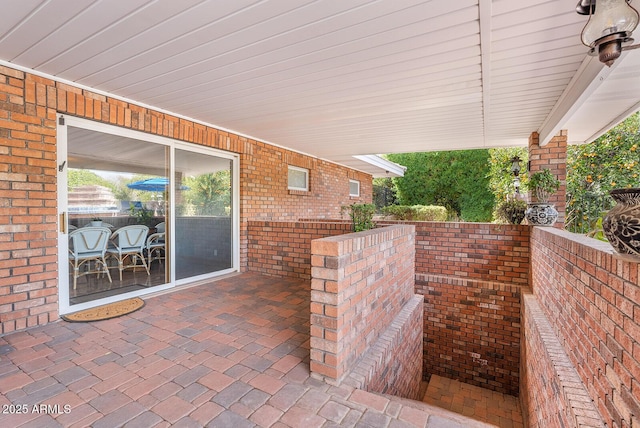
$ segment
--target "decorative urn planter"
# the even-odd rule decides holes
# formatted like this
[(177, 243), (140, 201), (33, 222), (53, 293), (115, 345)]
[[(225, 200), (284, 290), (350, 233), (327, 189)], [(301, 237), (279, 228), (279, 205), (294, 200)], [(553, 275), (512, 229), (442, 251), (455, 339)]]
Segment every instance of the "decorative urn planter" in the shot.
[(101, 227), (103, 223), (102, 220), (93, 220), (91, 221), (90, 222), (90, 226), (95, 227)]
[(534, 196), (536, 201), (528, 204), (528, 208), (525, 215), (530, 225), (543, 226), (553, 226), (557, 220), (558, 216), (558, 212), (555, 208), (554, 204), (548, 202), (550, 198), (560, 188), (560, 182), (547, 167), (534, 173), (529, 176), (529, 188)]
[(558, 212), (555, 208), (554, 204), (548, 203), (529, 203), (525, 215), (529, 224), (539, 226), (553, 226), (557, 220), (558, 216)]
[(610, 194), (617, 203), (606, 215), (603, 221), (603, 229), (606, 237), (615, 250), (622, 254), (628, 254), (640, 257), (640, 188), (629, 188), (611, 190)]

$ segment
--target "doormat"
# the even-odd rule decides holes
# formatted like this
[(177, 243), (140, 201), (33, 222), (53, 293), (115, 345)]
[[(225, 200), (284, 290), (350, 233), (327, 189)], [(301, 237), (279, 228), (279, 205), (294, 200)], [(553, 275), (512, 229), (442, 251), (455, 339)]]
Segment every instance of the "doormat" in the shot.
[(104, 320), (114, 318), (131, 313), (143, 307), (146, 303), (141, 299), (136, 297), (117, 302), (64, 315), (61, 316), (62, 319), (69, 322), (88, 322)]

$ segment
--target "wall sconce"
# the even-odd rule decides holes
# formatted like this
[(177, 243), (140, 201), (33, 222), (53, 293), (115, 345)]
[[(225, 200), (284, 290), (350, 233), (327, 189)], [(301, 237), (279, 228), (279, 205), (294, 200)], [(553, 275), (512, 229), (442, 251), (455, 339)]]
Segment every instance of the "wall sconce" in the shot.
[(619, 57), (623, 48), (621, 43), (633, 42), (631, 36), (638, 24), (639, 16), (638, 11), (628, 4), (628, 0), (580, 0), (576, 8), (577, 13), (590, 16), (581, 34), (582, 43), (590, 48), (589, 54), (593, 55), (597, 53), (601, 62), (609, 66)]

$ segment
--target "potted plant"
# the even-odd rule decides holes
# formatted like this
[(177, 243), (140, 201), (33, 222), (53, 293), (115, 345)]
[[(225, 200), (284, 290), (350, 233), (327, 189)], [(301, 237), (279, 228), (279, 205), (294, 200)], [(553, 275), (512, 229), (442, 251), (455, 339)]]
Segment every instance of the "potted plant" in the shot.
[(497, 213), (500, 218), (505, 221), (511, 224), (521, 224), (521, 223), (525, 217), (525, 213), (527, 209), (527, 203), (523, 200), (515, 198), (509, 198), (501, 202), (497, 207)]
[(154, 223), (154, 211), (150, 210), (143, 206), (142, 208), (137, 209), (133, 206), (131, 206), (130, 211), (136, 221), (136, 224), (147, 225), (145, 226), (151, 227)]
[(90, 225), (93, 227), (101, 227), (103, 222), (101, 218), (99, 217), (93, 217), (90, 222)]
[(528, 204), (528, 208), (526, 212), (526, 217), (529, 224), (543, 226), (553, 226), (558, 218), (558, 213), (553, 204), (549, 203), (549, 198), (560, 188), (560, 181), (552, 174), (550, 170), (546, 168), (530, 175), (528, 186), (535, 201)]
[(615, 250), (621, 254), (627, 254), (640, 257), (640, 188), (623, 188), (611, 190), (610, 194), (617, 203), (606, 215), (602, 222), (602, 228), (607, 239)]

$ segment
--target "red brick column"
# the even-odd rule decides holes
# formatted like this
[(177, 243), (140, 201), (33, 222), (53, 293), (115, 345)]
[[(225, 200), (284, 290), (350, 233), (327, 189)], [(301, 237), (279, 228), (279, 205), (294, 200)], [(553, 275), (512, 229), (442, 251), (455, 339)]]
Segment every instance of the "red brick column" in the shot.
[(539, 133), (533, 132), (530, 137), (528, 146), (529, 152), (529, 172), (533, 173), (546, 168), (550, 170), (561, 182), (560, 188), (556, 194), (551, 197), (549, 202), (554, 204), (559, 214), (558, 222), (556, 223), (556, 227), (563, 228), (565, 219), (566, 209), (566, 173), (567, 167), (566, 163), (567, 155), (567, 131), (563, 130), (544, 146), (539, 146)]

